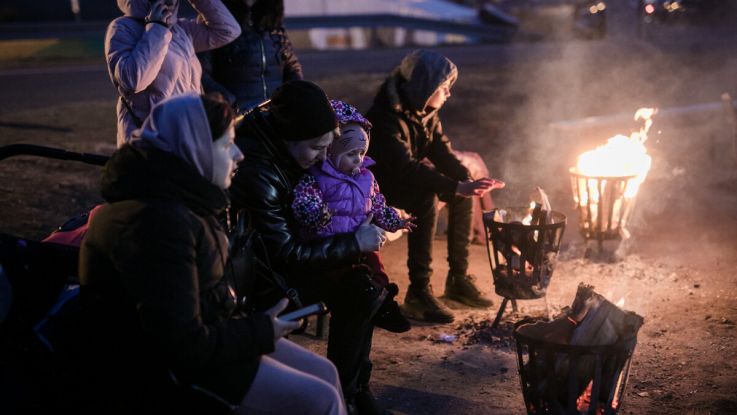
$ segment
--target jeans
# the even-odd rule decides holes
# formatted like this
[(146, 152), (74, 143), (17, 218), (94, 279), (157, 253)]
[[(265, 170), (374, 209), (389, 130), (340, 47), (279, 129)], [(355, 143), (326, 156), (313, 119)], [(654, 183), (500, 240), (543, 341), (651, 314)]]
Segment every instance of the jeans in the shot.
[(348, 286), (324, 277), (322, 273), (310, 273), (313, 275), (303, 275), (290, 281), (290, 285), (298, 290), (305, 305), (320, 301), (325, 301), (331, 311), (330, 325), (328, 339), (327, 358), (334, 364), (338, 371), (343, 392), (347, 400), (351, 400), (361, 386), (367, 385), (370, 379), (371, 371), (370, 351), (372, 343), (373, 325), (370, 321), (365, 310), (356, 309), (355, 304), (351, 299), (356, 297), (355, 293), (348, 292)]
[[(417, 190), (413, 190), (414, 197), (406, 200), (388, 200), (389, 204), (403, 209), (417, 218), (414, 223), (418, 226), (408, 234), (408, 258), (407, 262), (410, 282), (415, 288), (422, 288), (428, 285), (432, 274), (432, 252), (434, 237), (436, 231), (437, 209), (438, 198), (434, 193), (417, 194)], [(453, 196), (446, 201), (448, 212), (448, 222), (447, 237), (449, 274), (456, 275), (466, 275), (468, 267), (468, 260), (471, 230), (472, 199), (458, 196)]]

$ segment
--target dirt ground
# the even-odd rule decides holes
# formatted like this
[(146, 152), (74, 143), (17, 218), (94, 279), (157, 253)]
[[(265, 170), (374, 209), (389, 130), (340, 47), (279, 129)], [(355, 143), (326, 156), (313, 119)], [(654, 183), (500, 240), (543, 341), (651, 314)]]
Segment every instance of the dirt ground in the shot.
[[(719, 92), (737, 93), (734, 77), (737, 59), (698, 48), (676, 53), (643, 46), (602, 45), (603, 53), (583, 56), (573, 47), (552, 52), (543, 65), (529, 56), (491, 66), (475, 65), (460, 68), (461, 76), (442, 115), (446, 132), (452, 136), (458, 148), (480, 152), (494, 175), (507, 181), (509, 187), (493, 195), (497, 206), (527, 205), (527, 193), (537, 184), (548, 190), (553, 208), (567, 214), (568, 220), (559, 259), (547, 295), (548, 309), (553, 312), (572, 302), (579, 281), (591, 284), (611, 301), (625, 300), (624, 308), (644, 316), (623, 405), (624, 414), (737, 414), (737, 236), (737, 161), (731, 158), (729, 140), (723, 121), (715, 120), (704, 125), (659, 124), (656, 115), (655, 136), (647, 145), (654, 159), (651, 174), (641, 189), (627, 256), (615, 262), (606, 254), (584, 259), (585, 244), (578, 232), (566, 168), (581, 146), (589, 146), (550, 135), (546, 127), (552, 121), (625, 112), (647, 105), (666, 107), (718, 100)], [(510, 325), (525, 316), (541, 316), (546, 312), (545, 300), (520, 301), (519, 313), (506, 313), (499, 331), (484, 330), (502, 300), (494, 292), (484, 245), (471, 246), (471, 270), (482, 290), (496, 301), (491, 310), (473, 310), (454, 304), (456, 322), (445, 325), (416, 324), (410, 332), (397, 335), (377, 329), (374, 336), (372, 386), (383, 405), (400, 414), (519, 414), (525, 412)], [(22, 158), (0, 162), (0, 231), (39, 239), (70, 216), (99, 202), (96, 191), (99, 169), (72, 163)], [(0, 145), (21, 142), (51, 145), (81, 151), (109, 154), (114, 150), (114, 115), (112, 102), (86, 102), (1, 115)], [(320, 80), (330, 95), (348, 99), (365, 109), (384, 74), (360, 73)], [(406, 238), (400, 238), (381, 251), (389, 275), (401, 287), (400, 298), (406, 290)], [(447, 269), (444, 237), (436, 239), (433, 284), (436, 294), (442, 296)], [(298, 335), (295, 340), (322, 353), (326, 341)], [(583, 61), (589, 65), (570, 74), (569, 69)]]

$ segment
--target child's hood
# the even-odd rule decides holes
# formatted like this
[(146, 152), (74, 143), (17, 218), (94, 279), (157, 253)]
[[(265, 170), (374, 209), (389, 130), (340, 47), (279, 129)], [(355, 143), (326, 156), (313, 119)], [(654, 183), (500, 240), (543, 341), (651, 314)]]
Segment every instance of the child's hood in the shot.
[[(313, 166), (307, 171), (316, 177), (319, 175), (332, 177), (342, 179), (349, 179), (353, 180), (354, 178), (347, 174), (343, 173), (335, 166), (333, 162), (327, 159)], [(362, 171), (376, 164), (374, 160), (367, 156), (365, 156), (361, 166), (361, 171)]]
[(412, 52), (405, 57), (398, 68), (398, 72), (405, 81), (400, 87), (401, 93), (409, 105), (415, 110), (420, 111), (424, 110), (429, 99), (441, 84), (447, 80), (451, 81), (451, 87), (457, 78), (458, 71), (456, 65), (446, 57), (437, 53), (431, 51), (419, 49)]

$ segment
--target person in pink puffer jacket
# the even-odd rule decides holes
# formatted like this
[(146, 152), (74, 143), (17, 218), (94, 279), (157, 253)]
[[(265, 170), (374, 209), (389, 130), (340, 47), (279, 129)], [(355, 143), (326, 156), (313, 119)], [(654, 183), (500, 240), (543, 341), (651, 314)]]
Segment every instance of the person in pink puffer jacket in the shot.
[[(305, 239), (322, 238), (334, 235), (354, 232), (363, 222), (371, 222), (383, 229), (392, 232), (402, 229), (411, 230), (414, 226), (410, 219), (402, 219), (396, 211), (387, 205), (369, 168), (375, 162), (365, 156), (368, 149), (371, 124), (352, 106), (342, 101), (330, 100), (339, 122), (340, 134), (329, 147), (327, 159), (311, 167), (295, 188), (292, 208), (295, 218), (301, 227), (301, 236)], [(375, 326), (399, 333), (409, 330), (412, 324), (402, 316), (394, 297), (399, 292), (396, 284), (390, 283), (377, 251), (363, 256), (362, 262), (372, 269), (374, 283), (386, 289), (386, 297), (372, 320)]]
[(154, 105), (166, 98), (183, 93), (200, 93), (202, 69), (195, 53), (217, 48), (230, 42), (240, 35), (240, 26), (220, 0), (189, 0), (199, 15), (197, 19), (178, 19), (179, 0), (117, 0), (118, 7), (124, 15), (112, 21), (108, 26), (105, 41), (105, 54), (109, 75), (120, 97), (117, 104), (117, 146), (121, 146), (130, 140), (132, 131), (140, 127)]

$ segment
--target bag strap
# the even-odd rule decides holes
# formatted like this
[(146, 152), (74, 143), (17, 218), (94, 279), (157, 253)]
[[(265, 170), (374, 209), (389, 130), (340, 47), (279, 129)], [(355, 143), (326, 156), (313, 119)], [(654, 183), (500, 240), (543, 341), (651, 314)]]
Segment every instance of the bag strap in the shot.
[[(281, 275), (273, 270), (267, 255), (264, 255), (266, 259), (265, 262), (261, 260), (259, 255), (255, 255), (254, 258), (256, 264), (260, 266), (266, 271), (266, 275), (270, 276), (272, 280), (298, 308), (302, 308), (303, 306), (298, 294), (297, 290), (288, 286), (285, 278)], [(254, 236), (259, 245), (261, 252), (266, 253), (266, 248), (262, 238), (258, 233), (254, 231)]]
[(123, 104), (133, 119), (134, 122), (137, 128), (141, 128), (143, 125), (143, 121), (137, 116), (128, 102), (123, 96), (124, 95), (119, 95), (120, 100)]

